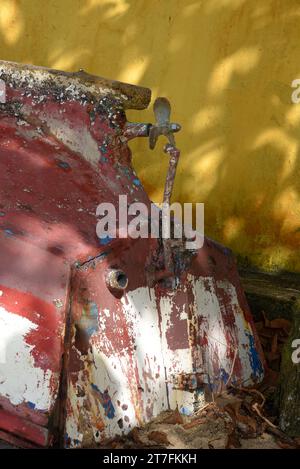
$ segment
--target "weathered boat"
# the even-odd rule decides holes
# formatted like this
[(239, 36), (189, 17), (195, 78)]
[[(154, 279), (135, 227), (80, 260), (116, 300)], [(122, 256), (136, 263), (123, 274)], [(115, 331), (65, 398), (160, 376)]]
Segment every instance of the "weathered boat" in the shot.
[[(150, 124), (130, 124), (126, 118), (126, 109), (144, 109), (149, 105), (151, 94), (149, 89), (94, 77), (83, 72), (69, 73), (0, 61), (1, 96), (0, 113), (0, 428), (0, 438), (21, 446), (93, 447), (107, 439), (147, 422), (164, 410), (177, 408), (184, 413), (192, 413), (229, 383), (250, 385), (261, 380), (264, 372), (263, 358), (250, 313), (239, 279), (235, 262), (230, 250), (205, 237), (204, 246), (196, 252), (187, 251), (157, 239), (98, 239), (96, 232), (96, 209), (100, 202), (118, 203), (119, 194), (127, 195), (129, 204), (137, 200), (150, 206), (150, 201), (132, 166), (128, 140), (134, 137), (152, 135), (152, 143), (162, 131)], [(166, 265), (165, 253), (167, 249), (174, 269)], [(180, 127), (168, 126), (171, 133)], [(172, 140), (167, 151), (174, 151)]]

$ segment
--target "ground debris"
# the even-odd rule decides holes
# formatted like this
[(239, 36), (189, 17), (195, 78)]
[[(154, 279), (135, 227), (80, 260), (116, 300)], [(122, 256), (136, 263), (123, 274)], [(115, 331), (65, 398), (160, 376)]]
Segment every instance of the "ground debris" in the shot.
[(181, 415), (178, 410), (164, 412), (151, 422), (143, 427), (134, 429), (126, 436), (118, 437), (102, 446), (108, 448), (148, 448), (159, 449), (166, 448), (193, 449), (197, 448), (210, 449), (261, 448), (271, 448), (278, 449), (290, 447), (294, 448), (299, 447), (298, 442), (284, 435), (271, 421), (272, 417), (264, 414), (265, 397), (260, 390), (253, 388), (236, 388), (231, 386), (228, 390), (215, 397), (215, 401), (208, 404), (189, 417)]
[(264, 311), (261, 311), (263, 320), (255, 323), (256, 328), (264, 353), (267, 363), (270, 369), (277, 373), (278, 373), (277, 378), (278, 380), (281, 359), (281, 355), (283, 347), (288, 338), (291, 327), (291, 323), (289, 320), (282, 318), (278, 318), (270, 320), (267, 317)]
[(249, 448), (273, 449), (300, 448), (300, 439), (290, 437), (278, 428), (278, 416), (274, 410), (273, 402), (278, 382), (282, 348), (288, 337), (291, 325), (289, 321), (281, 318), (268, 320), (263, 313), (263, 320), (256, 324), (258, 334), (262, 343), (268, 366), (264, 381), (260, 384), (250, 388), (228, 384), (227, 389), (218, 395), (214, 395), (213, 402), (208, 403), (190, 416), (180, 414), (179, 409), (164, 412), (151, 422), (143, 427), (134, 429), (126, 436), (118, 437), (107, 443), (106, 448), (135, 448), (222, 449)]
[(184, 420), (182, 414), (181, 415), (177, 407), (175, 411), (170, 413), (163, 421), (164, 423), (169, 424), (184, 424)]
[(159, 444), (162, 444), (167, 446), (171, 444), (169, 441), (167, 436), (166, 433), (159, 431), (153, 431), (149, 433), (147, 435), (149, 439), (154, 441)]

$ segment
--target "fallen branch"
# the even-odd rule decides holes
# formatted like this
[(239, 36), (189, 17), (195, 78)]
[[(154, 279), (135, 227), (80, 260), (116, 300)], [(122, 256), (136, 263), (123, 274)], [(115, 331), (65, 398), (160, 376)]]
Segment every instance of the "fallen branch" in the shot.
[(262, 414), (259, 408), (257, 407), (259, 406), (258, 403), (256, 403), (252, 405), (252, 409), (258, 414), (261, 419), (265, 421), (268, 425), (269, 426), (273, 428), (277, 428), (277, 426), (275, 425), (269, 420), (264, 416)]
[(264, 405), (266, 400), (264, 396), (261, 392), (256, 389), (250, 388), (238, 387), (231, 385), (231, 387), (237, 391), (240, 391), (251, 394), (257, 394), (262, 400), (261, 404), (258, 404), (260, 408), (263, 408)]
[(291, 445), (298, 447), (300, 446), (297, 442), (297, 441), (293, 439), (287, 435), (278, 428), (276, 428), (270, 427), (265, 430), (267, 431), (271, 434), (275, 436), (281, 440)]

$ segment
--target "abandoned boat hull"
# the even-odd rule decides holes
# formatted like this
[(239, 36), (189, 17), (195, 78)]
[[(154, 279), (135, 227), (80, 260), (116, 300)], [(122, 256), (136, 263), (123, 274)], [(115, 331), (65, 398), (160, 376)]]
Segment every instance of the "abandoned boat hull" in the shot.
[[(171, 283), (166, 280), (153, 281), (153, 272), (160, 270), (161, 243), (155, 239), (129, 239), (99, 240), (96, 234), (96, 207), (103, 201), (117, 205), (119, 194), (127, 194), (129, 204), (137, 200), (150, 206), (150, 202), (131, 165), (130, 151), (124, 136), (127, 123), (124, 110), (128, 108), (143, 109), (149, 104), (150, 90), (91, 77), (83, 73), (70, 74), (0, 62), (0, 78), (5, 87), (5, 101), (0, 106), (0, 257), (0, 436), (18, 444), (44, 446), (59, 444), (69, 447), (90, 447), (150, 420), (164, 410), (178, 406), (181, 412), (190, 413), (230, 382), (249, 385), (263, 378), (263, 359), (249, 310), (239, 280), (235, 263), (230, 251), (206, 238), (200, 251), (187, 256), (175, 252), (177, 271)], [(107, 287), (107, 274), (117, 268), (126, 275), (128, 284), (120, 296)]]

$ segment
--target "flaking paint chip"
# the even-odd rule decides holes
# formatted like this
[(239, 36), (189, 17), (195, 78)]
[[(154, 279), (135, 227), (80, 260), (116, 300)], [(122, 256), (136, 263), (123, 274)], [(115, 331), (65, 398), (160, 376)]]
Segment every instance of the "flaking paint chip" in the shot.
[(59, 299), (54, 299), (53, 302), (56, 307), (59, 308), (63, 307), (63, 302)]

